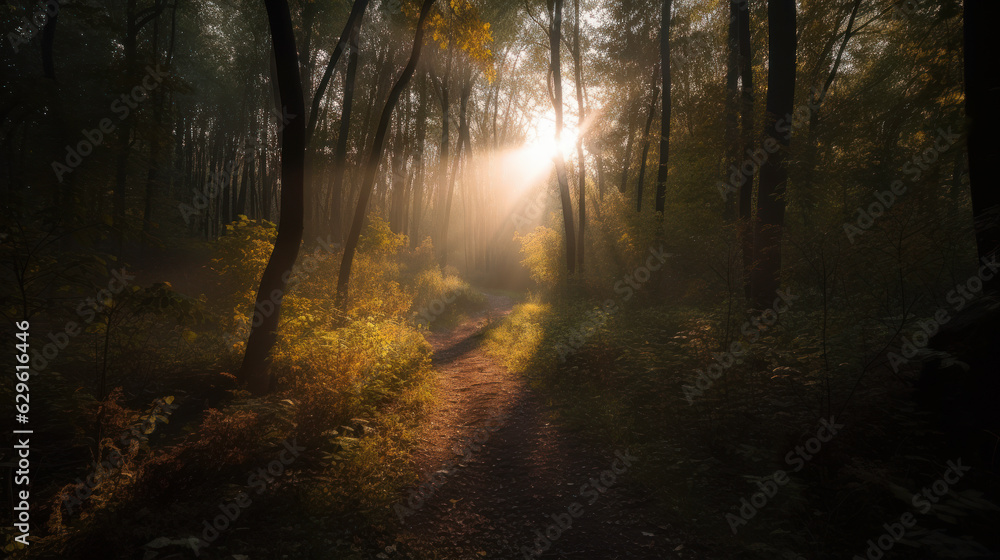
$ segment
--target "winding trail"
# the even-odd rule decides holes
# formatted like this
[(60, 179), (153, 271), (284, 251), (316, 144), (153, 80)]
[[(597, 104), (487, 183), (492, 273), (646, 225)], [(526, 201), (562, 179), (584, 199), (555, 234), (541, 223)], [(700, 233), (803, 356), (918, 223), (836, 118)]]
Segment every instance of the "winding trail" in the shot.
[[(621, 470), (621, 461), (616, 462), (616, 452), (627, 453), (625, 449), (598, 448), (585, 442), (581, 437), (552, 422), (547, 408), (522, 378), (499, 364), (482, 349), (482, 332), (491, 320), (501, 320), (513, 307), (511, 298), (488, 295), (489, 310), (449, 331), (428, 336), (435, 352), (433, 363), (438, 376), (439, 405), (428, 420), (414, 458), (422, 480), (445, 468), (449, 460), (460, 463), (450, 474), (443, 474), (443, 482), (402, 524), (396, 539), (415, 557), (455, 560), (478, 559), (557, 558), (590, 560), (691, 558), (681, 541), (672, 538), (680, 531), (650, 521), (648, 498), (631, 483), (627, 469), (603, 494), (592, 490), (581, 495), (581, 486), (615, 465)], [(562, 514), (562, 521), (572, 520), (541, 556), (524, 553), (554, 522), (552, 514)], [(489, 419), (505, 416), (493, 433), (483, 429)], [(576, 519), (566, 512), (573, 502), (580, 505)], [(483, 444), (466, 443), (477, 431)]]

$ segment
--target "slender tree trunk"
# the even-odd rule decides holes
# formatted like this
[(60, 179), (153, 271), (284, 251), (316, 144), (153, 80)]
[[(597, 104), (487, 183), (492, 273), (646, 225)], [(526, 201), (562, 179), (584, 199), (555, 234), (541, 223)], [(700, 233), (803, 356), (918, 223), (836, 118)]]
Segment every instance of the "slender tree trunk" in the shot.
[[(738, 4), (737, 15), (737, 31), (738, 37), (741, 101), (740, 111), (741, 139), (740, 155), (752, 145), (754, 125), (753, 109), (754, 105), (753, 75), (750, 27), (750, 16), (747, 1), (733, 0)], [(742, 176), (744, 180), (738, 191), (738, 216), (740, 220), (740, 237), (743, 266), (744, 293), (748, 300), (751, 296), (751, 273), (755, 265), (754, 242), (755, 222), (756, 218), (753, 213), (754, 172), (747, 176)], [(735, 173), (743, 173), (739, 168)]]
[(634, 131), (636, 124), (636, 111), (629, 110), (628, 122), (626, 136), (625, 154), (621, 182), (619, 186), (619, 192), (623, 195), (627, 193), (627, 188), (634, 138)]
[[(150, 142), (149, 167), (147, 171), (145, 201), (145, 206), (143, 216), (143, 242), (146, 243), (152, 234), (153, 220), (154, 198), (158, 193), (158, 188), (163, 188), (160, 184), (160, 161), (161, 145), (166, 142), (158, 136), (163, 127), (164, 113), (164, 102), (169, 94), (162, 87), (154, 90), (153, 95), (154, 99), (153, 110), (154, 134)], [(171, 12), (171, 27), (165, 62), (167, 67), (171, 66), (176, 34), (176, 14), (179, 0), (175, 0)], [(153, 45), (153, 63), (157, 63), (159, 58), (158, 45), (158, 20), (154, 22)]]
[(760, 262), (751, 275), (753, 303), (761, 309), (770, 305), (780, 284), (781, 260), (781, 242), (784, 219), (786, 186), (788, 175), (787, 156), (791, 138), (791, 124), (785, 117), (793, 112), (794, 93), (796, 70), (796, 11), (795, 0), (769, 0), (768, 7), (769, 49), (769, 64), (765, 127), (765, 136), (777, 141), (779, 148), (761, 164), (758, 200), (758, 230), (755, 236), (755, 254)]
[(822, 105), (839, 71), (847, 45), (853, 35), (856, 17), (861, 4), (861, 0), (855, 0), (852, 6), (846, 29), (832, 67), (820, 91), (815, 95), (810, 92), (811, 102), (809, 124), (805, 146), (804, 169), (802, 174), (803, 180), (803, 187), (800, 191), (803, 202), (802, 206), (807, 222), (810, 221), (811, 212), (817, 203), (815, 195), (816, 189), (812, 182), (815, 175), (818, 158), (818, 148), (817, 137), (820, 111)]
[[(740, 0), (729, 0), (729, 16), (726, 85), (726, 128), (725, 133), (726, 149), (721, 182), (725, 186), (729, 185), (729, 177), (732, 173), (730, 169), (738, 169), (740, 165), (740, 145), (738, 129), (739, 113), (739, 22)], [(735, 222), (738, 214), (738, 198), (726, 193), (724, 204), (724, 216), (727, 222)], [(730, 192), (724, 188), (723, 193)]]
[(579, 114), (578, 133), (576, 141), (576, 148), (579, 168), (578, 175), (578, 209), (579, 231), (577, 246), (577, 268), (581, 273), (584, 269), (586, 210), (586, 199), (585, 195), (586, 179), (586, 170), (583, 144), (586, 122), (586, 112), (584, 103), (582, 69), (582, 60), (580, 40), (580, 0), (574, 0), (574, 35), (573, 48), (576, 94)]
[(655, 208), (662, 220), (665, 206), (666, 185), (668, 174), (669, 144), (671, 108), (670, 35), (671, 0), (662, 0), (660, 47), (662, 90), (660, 148), (655, 199)]
[(455, 184), (460, 171), (460, 163), (466, 145), (463, 141), (464, 130), (466, 122), (466, 114), (468, 98), (471, 88), (471, 80), (467, 72), (465, 74), (460, 95), (460, 112), (459, 135), (454, 159), (452, 172), (449, 177), (445, 195), (446, 199), (444, 213), (442, 220), (442, 231), (441, 235), (442, 241), (441, 264), (442, 268), (447, 265), (449, 227)]
[(311, 141), (317, 123), (320, 104), (339, 60), (348, 44), (349, 38), (355, 27), (363, 17), (368, 0), (355, 0), (348, 18), (315, 93), (312, 100), (306, 136), (307, 143)]
[(348, 64), (345, 79), (341, 114), (337, 142), (334, 153), (331, 189), (329, 193), (332, 237), (334, 243), (342, 243), (344, 232), (342, 202), (344, 198), (343, 191), (343, 183), (346, 166), (346, 159), (353, 105), (353, 101), (359, 55), (359, 37), (362, 20), (359, 16), (350, 30)]
[(54, 16), (50, 16), (43, 27), (41, 41), (41, 52), (42, 56), (43, 70), (45, 77), (54, 81), (56, 80), (53, 51), (58, 15), (58, 10)]
[[(126, 196), (128, 162), (131, 149), (131, 139), (132, 119), (125, 118), (118, 130), (118, 156), (115, 185), (113, 196), (113, 221), (117, 244), (116, 250), (120, 259), (123, 255), (125, 234)], [(128, 76), (133, 76), (136, 56), (136, 18), (135, 13), (137, 0), (128, 0), (126, 7), (126, 35), (123, 42), (125, 71)]]
[(402, 233), (402, 211), (405, 192), (405, 161), (406, 157), (404, 148), (407, 119), (403, 110), (401, 112), (397, 118), (397, 128), (393, 142), (390, 166), (391, 172), (391, 189), (389, 193), (389, 220), (390, 230), (397, 234)]
[[(442, 130), (441, 145), (439, 153), (440, 158), (438, 167), (439, 193), (439, 208), (445, 208), (447, 204), (447, 197), (449, 181), (447, 169), (450, 147), (450, 111), (449, 86), (452, 63), (452, 41), (449, 40), (445, 73), (439, 87), (442, 110)], [(447, 254), (447, 242), (446, 233), (441, 226), (438, 232), (438, 251), (443, 254)], [(442, 263), (447, 260), (442, 255)]]
[(637, 183), (636, 204), (636, 211), (641, 212), (642, 206), (644, 185), (650, 139), (650, 133), (652, 122), (655, 116), (655, 108), (659, 90), (656, 79), (660, 70), (659, 63), (654, 66), (651, 82), (650, 100), (648, 114), (644, 130), (643, 135), (639, 175)]
[(415, 248), (420, 245), (419, 232), (424, 192), (424, 180), (425, 174), (424, 151), (427, 115), (427, 81), (422, 72), (419, 78), (419, 84), (420, 104), (417, 112), (416, 123), (416, 151), (415, 156), (417, 168), (416, 178), (411, 189), (413, 200), (412, 205), (412, 215), (410, 221), (410, 247)]
[[(305, 107), (295, 43), (295, 37), (287, 0), (265, 0), (274, 52), (281, 105), (295, 116), (282, 128), (281, 163), (281, 194), (280, 217), (275, 245), (261, 279), (255, 302), (255, 311), (251, 316), (252, 324), (242, 364), (236, 379), (256, 396), (268, 393), (272, 385), (268, 369), (272, 348), (276, 339), (282, 300), (289, 276), (297, 257), (303, 234), (305, 134)], [(259, 312), (261, 320), (256, 320)]]
[[(968, 149), (970, 184), (978, 255), (983, 259), (995, 254), (1000, 246), (1000, 189), (996, 188), (991, 167), (1000, 157), (1000, 138), (996, 135), (1000, 127), (1000, 75), (996, 70), (994, 60), (997, 40), (993, 37), (995, 23), (1000, 15), (1000, 4), (990, 0), (964, 0), (964, 31), (965, 53), (964, 69), (966, 88), (966, 115), (969, 120)], [(996, 287), (1000, 282), (995, 275), (985, 283), (990, 288)]]
[(560, 148), (563, 125), (563, 108), (560, 51), (562, 11), (562, 0), (554, 0), (550, 32), (550, 50), (551, 70), (553, 82), (555, 122), (556, 128), (555, 137), (556, 143), (555, 166), (559, 185), (566, 241), (566, 250), (567, 268), (570, 274), (574, 274), (576, 270), (576, 238), (573, 220), (572, 206), (564, 157)]
[(338, 308), (345, 310), (347, 306), (350, 275), (355, 252), (366, 215), (367, 208), (376, 177), (377, 171), (384, 149), (385, 138), (394, 108), (399, 98), (415, 71), (423, 43), (424, 25), (430, 10), (435, 0), (424, 0), (420, 10), (415, 37), (410, 59), (391, 90), (381, 115), (370, 152), (365, 165), (358, 204), (345, 246), (338, 278), (337, 295)]

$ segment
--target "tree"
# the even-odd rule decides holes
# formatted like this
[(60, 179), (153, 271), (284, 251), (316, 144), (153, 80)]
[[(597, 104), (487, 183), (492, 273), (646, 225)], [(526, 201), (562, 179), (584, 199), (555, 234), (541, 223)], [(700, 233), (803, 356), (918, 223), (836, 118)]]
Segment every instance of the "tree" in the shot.
[(791, 138), (791, 123), (786, 115), (792, 115), (793, 109), (796, 68), (796, 11), (795, 0), (768, 0), (769, 62), (765, 124), (765, 145), (769, 142), (777, 142), (778, 149), (760, 165), (760, 179), (757, 203), (758, 207), (757, 230), (754, 237), (757, 262), (751, 275), (751, 298), (755, 305), (762, 308), (770, 305), (780, 284), (781, 260), (781, 243), (785, 209), (785, 195), (788, 172), (787, 154)]
[(586, 211), (586, 199), (585, 195), (586, 177), (586, 169), (583, 145), (586, 124), (586, 112), (584, 104), (582, 68), (582, 57), (580, 47), (580, 0), (574, 0), (574, 29), (573, 50), (576, 94), (579, 114), (578, 133), (576, 141), (576, 147), (578, 162), (578, 191), (579, 233), (577, 245), (577, 267), (582, 273), (584, 265), (584, 259)]
[(416, 26), (416, 32), (410, 59), (390, 91), (378, 123), (373, 142), (363, 169), (363, 176), (359, 198), (351, 228), (346, 241), (338, 277), (337, 292), (337, 306), (343, 310), (347, 307), (350, 275), (354, 256), (365, 219), (368, 204), (375, 181), (377, 172), (384, 150), (385, 139), (394, 109), (403, 91), (407, 86), (415, 71), (423, 43), (424, 25), (435, 0), (425, 0), (421, 6)]
[(671, 109), (671, 96), (670, 91), (671, 85), (670, 62), (670, 32), (671, 0), (662, 0), (662, 7), (660, 37), (660, 50), (662, 90), (661, 125), (659, 164), (656, 189), (655, 208), (662, 220), (665, 204), (666, 184), (668, 173), (669, 145)]
[[(343, 197), (343, 181), (346, 168), (346, 156), (347, 152), (359, 55), (359, 36), (363, 18), (363, 10), (368, 0), (358, 0), (355, 4), (356, 9), (360, 3), (362, 12), (353, 22), (349, 32), (349, 50), (347, 70), (345, 75), (344, 88), (337, 142), (334, 153), (331, 186), (329, 195), (330, 205), (329, 213), (332, 219), (333, 241), (339, 244), (343, 239), (342, 205)], [(314, 101), (314, 107), (319, 104)]]
[(306, 134), (306, 141), (310, 143), (318, 121), (320, 104), (341, 56), (349, 41), (355, 29), (359, 27), (369, 0), (355, 0), (347, 20), (333, 52), (331, 55), (323, 75), (312, 100)]
[[(552, 11), (549, 37), (550, 49), (550, 70), (553, 82), (553, 101), (555, 116), (555, 145), (560, 147), (563, 128), (563, 108), (560, 54), (562, 7), (562, 0), (555, 0), (552, 6)], [(559, 185), (566, 241), (566, 249), (567, 269), (571, 274), (575, 272), (576, 242), (573, 220), (572, 206), (564, 157), (561, 150), (557, 148), (554, 156), (557, 178)]]
[[(736, 63), (738, 68), (740, 85), (740, 141), (733, 164), (735, 173), (743, 174), (740, 158), (752, 144), (753, 132), (753, 108), (754, 104), (753, 85), (753, 76), (750, 27), (750, 16), (747, 2), (742, 0), (731, 0), (731, 16), (735, 21), (736, 40), (732, 43), (737, 48)], [(744, 294), (748, 300), (751, 296), (751, 272), (754, 266), (754, 230), (753, 201), (754, 175), (752, 171), (749, 175), (740, 175), (743, 181), (738, 190), (737, 212), (739, 220), (739, 232), (743, 269)]]
[(281, 106), (286, 107), (290, 115), (294, 115), (281, 131), (281, 197), (280, 216), (275, 244), (263, 274), (256, 296), (252, 324), (242, 364), (236, 379), (256, 396), (270, 391), (271, 381), (268, 369), (272, 348), (275, 342), (284, 291), (297, 257), (302, 238), (304, 206), (305, 108), (293, 27), (287, 0), (265, 0), (272, 41)]
[(656, 103), (659, 93), (659, 88), (657, 84), (657, 78), (660, 71), (659, 61), (657, 61), (652, 73), (650, 92), (650, 98), (647, 118), (643, 134), (643, 141), (641, 153), (639, 176), (637, 181), (636, 202), (636, 211), (641, 213), (646, 168), (650, 141), (649, 135), (655, 115)]
[[(995, 254), (1000, 244), (1000, 189), (996, 188), (990, 167), (1000, 154), (1000, 140), (996, 132), (1000, 127), (1000, 77), (992, 60), (996, 42), (992, 37), (992, 24), (1000, 14), (1000, 5), (989, 0), (964, 0), (964, 69), (966, 96), (965, 103), (966, 115), (969, 122), (968, 145), (969, 175), (978, 254), (982, 259)], [(992, 286), (998, 285), (997, 274), (987, 282)]]

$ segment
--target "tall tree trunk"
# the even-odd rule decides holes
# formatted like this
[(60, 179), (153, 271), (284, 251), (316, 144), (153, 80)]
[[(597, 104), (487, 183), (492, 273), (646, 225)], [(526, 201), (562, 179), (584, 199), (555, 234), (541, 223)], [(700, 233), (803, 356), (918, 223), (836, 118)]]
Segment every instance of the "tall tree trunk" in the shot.
[[(450, 147), (450, 112), (449, 85), (453, 58), (452, 49), (453, 40), (449, 40), (445, 73), (443, 77), (439, 82), (439, 88), (442, 110), (442, 127), (441, 146), (439, 152), (438, 179), (439, 191), (439, 208), (445, 208), (449, 182), (447, 169)], [(446, 235), (442, 226), (437, 233), (439, 238), (437, 242), (439, 252), (443, 254), (447, 253), (447, 238), (441, 236)], [(445, 261), (444, 256), (441, 263)]]
[(405, 131), (408, 121), (404, 109), (397, 118), (397, 128), (393, 142), (390, 167), (391, 171), (391, 189), (389, 193), (389, 225), (392, 232), (397, 234), (402, 233), (402, 211), (405, 193), (405, 162), (406, 158), (405, 149)]
[[(741, 153), (738, 129), (739, 115), (739, 60), (740, 56), (739, 45), (739, 24), (740, 0), (729, 0), (729, 19), (727, 51), (726, 96), (726, 124), (725, 135), (726, 149), (721, 182), (724, 187), (723, 193), (730, 193), (725, 187), (730, 185), (730, 169), (738, 169), (741, 163), (740, 158)], [(738, 208), (738, 197), (733, 197), (728, 194), (724, 194), (724, 216), (727, 222), (734, 222), (737, 216)]]
[[(738, 38), (741, 100), (740, 107), (741, 144), (738, 153), (742, 154), (752, 145), (754, 125), (753, 110), (754, 105), (752, 45), (750, 31), (750, 16), (747, 1), (733, 0), (737, 5), (737, 30)], [(755, 219), (753, 212), (754, 172), (747, 176), (743, 176), (744, 181), (739, 188), (738, 197), (738, 216), (740, 220), (740, 238), (743, 266), (744, 296), (749, 300), (751, 296), (751, 273), (755, 265), (754, 245)], [(739, 169), (735, 173), (743, 173)], [(738, 169), (740, 164), (736, 162)]]
[(354, 91), (358, 66), (359, 52), (359, 36), (363, 18), (358, 17), (350, 31), (348, 63), (345, 78), (341, 114), (337, 142), (334, 153), (331, 189), (329, 194), (332, 237), (333, 243), (342, 243), (344, 230), (342, 205), (344, 197), (343, 190), (343, 181), (346, 168), (346, 158), (353, 104)]
[(821, 90), (816, 94), (810, 93), (811, 103), (807, 136), (804, 149), (805, 154), (803, 158), (804, 168), (802, 175), (803, 185), (801, 197), (803, 201), (802, 207), (807, 223), (810, 219), (812, 209), (816, 206), (815, 187), (812, 182), (816, 170), (818, 158), (818, 148), (817, 137), (820, 111), (823, 103), (839, 71), (847, 45), (854, 33), (854, 26), (857, 14), (861, 4), (861, 0), (854, 0), (842, 41), (835, 57), (833, 65), (825, 80)]
[[(968, 150), (970, 184), (978, 255), (982, 258), (995, 254), (1000, 246), (1000, 189), (996, 188), (990, 165), (1000, 157), (1000, 138), (996, 135), (1000, 127), (1000, 76), (997, 72), (993, 60), (996, 48), (996, 39), (992, 37), (993, 27), (1000, 14), (1000, 4), (991, 0), (965, 0), (964, 9), (964, 69), (966, 88), (966, 114), (969, 121)], [(991, 288), (996, 287), (1000, 282), (995, 274), (986, 284)]]
[[(122, 258), (124, 249), (126, 205), (126, 193), (128, 164), (131, 147), (131, 139), (132, 119), (125, 118), (118, 130), (118, 144), (117, 148), (118, 156), (116, 171), (115, 187), (113, 195), (113, 223), (115, 230), (118, 257)], [(133, 76), (136, 56), (136, 37), (137, 33), (135, 12), (137, 0), (128, 0), (126, 7), (126, 34), (123, 42), (124, 52), (124, 63), (126, 75)]]
[(564, 157), (560, 148), (563, 126), (563, 109), (560, 52), (562, 12), (562, 0), (554, 0), (550, 32), (550, 57), (554, 96), (553, 102), (555, 115), (555, 143), (557, 147), (555, 157), (555, 164), (560, 193), (566, 241), (566, 250), (567, 268), (570, 274), (575, 273), (576, 239), (573, 221), (572, 205), (570, 195)]
[(365, 165), (359, 198), (352, 225), (345, 246), (338, 278), (337, 293), (337, 303), (340, 310), (345, 310), (348, 302), (348, 294), (350, 275), (355, 252), (366, 215), (367, 207), (375, 181), (378, 168), (384, 149), (385, 138), (395, 105), (415, 71), (423, 43), (424, 25), (430, 10), (435, 0), (424, 0), (420, 10), (413, 47), (409, 61), (390, 91), (381, 115), (370, 152)]
[(460, 96), (460, 111), (459, 134), (452, 172), (449, 177), (445, 195), (446, 199), (442, 222), (441, 237), (442, 241), (441, 262), (442, 267), (447, 265), (449, 227), (455, 184), (460, 171), (460, 164), (466, 145), (463, 141), (465, 132), (467, 103), (471, 88), (471, 79), (465, 71)]
[(287, 108), (290, 114), (295, 115), (281, 130), (281, 194), (280, 217), (275, 245), (261, 279), (255, 302), (255, 311), (251, 316), (252, 324), (242, 364), (236, 379), (256, 396), (270, 392), (271, 382), (268, 367), (277, 333), (282, 300), (289, 276), (298, 254), (303, 232), (305, 133), (305, 107), (295, 43), (295, 37), (287, 0), (265, 0), (271, 34), (281, 106)]
[(415, 248), (420, 245), (419, 231), (422, 209), (425, 171), (424, 152), (426, 129), (428, 96), (427, 91), (427, 81), (422, 72), (419, 78), (419, 87), (420, 103), (416, 118), (416, 144), (415, 163), (417, 167), (416, 177), (411, 190), (413, 200), (411, 205), (412, 209), (412, 215), (410, 221), (410, 247)]
[(58, 10), (55, 14), (48, 18), (42, 30), (41, 47), (43, 70), (45, 77), (54, 81), (56, 80), (53, 51), (55, 35), (58, 17)]
[[(627, 188), (634, 138), (634, 131), (636, 124), (636, 111), (630, 110), (627, 122), (626, 142), (622, 175), (621, 181), (619, 187), (619, 192), (623, 195), (627, 193)], [(632, 105), (638, 104), (634, 102)]]
[(658, 97), (659, 91), (656, 79), (660, 71), (659, 62), (654, 67), (651, 82), (650, 100), (648, 114), (642, 138), (642, 145), (639, 176), (638, 176), (636, 196), (636, 211), (641, 212), (642, 207), (644, 184), (650, 141), (650, 133), (652, 122), (654, 119), (656, 102)]
[[(133, 118), (124, 118), (119, 128), (118, 143), (118, 158), (113, 199), (113, 221), (117, 243), (117, 252), (119, 257), (123, 256), (126, 233), (126, 193), (129, 158), (132, 146)], [(136, 78), (138, 34), (145, 25), (157, 18), (166, 6), (166, 0), (157, 0), (153, 7), (140, 13), (136, 9), (138, 0), (128, 0), (126, 6), (126, 32), (123, 40), (124, 62), (124, 73), (130, 78)]]
[(796, 70), (796, 11), (795, 0), (769, 0), (768, 6), (769, 52), (769, 64), (765, 127), (766, 141), (772, 139), (778, 143), (778, 149), (763, 162), (760, 169), (760, 181), (758, 197), (758, 230), (755, 236), (755, 254), (760, 262), (751, 275), (752, 289), (752, 300), (760, 309), (770, 305), (780, 284), (781, 260), (781, 242), (785, 209), (785, 197), (788, 174), (787, 155), (791, 138), (791, 124), (785, 117), (793, 112), (794, 93)]
[(348, 18), (315, 93), (312, 100), (307, 129), (306, 140), (310, 143), (318, 120), (319, 108), (321, 102), (339, 60), (348, 44), (349, 38), (355, 26), (359, 26), (369, 0), (355, 0)]
[[(161, 144), (165, 144), (166, 140), (159, 137), (161, 132), (164, 128), (169, 129), (169, 126), (164, 127), (164, 102), (168, 94), (161, 86), (153, 92), (154, 101), (153, 112), (154, 132), (150, 141), (149, 167), (147, 171), (145, 201), (145, 206), (143, 216), (143, 242), (147, 243), (152, 233), (154, 200), (159, 186)], [(171, 28), (165, 61), (165, 65), (169, 68), (172, 62), (176, 35), (176, 16), (179, 0), (175, 0), (172, 6), (171, 15)], [(154, 23), (153, 44), (153, 62), (155, 66), (159, 60), (158, 43), (158, 20)]]
[(580, 0), (574, 0), (574, 35), (573, 48), (576, 94), (578, 107), (579, 119), (577, 130), (576, 148), (579, 168), (578, 175), (578, 208), (579, 230), (577, 249), (577, 268), (581, 273), (584, 269), (586, 210), (586, 199), (585, 195), (586, 179), (585, 158), (583, 146), (583, 137), (585, 133), (586, 119), (586, 112), (584, 103), (582, 69), (582, 60), (580, 40)]
[(662, 0), (660, 40), (661, 76), (662, 84), (661, 128), (659, 162), (655, 199), (655, 208), (662, 220), (665, 206), (666, 185), (668, 174), (669, 144), (671, 108), (670, 35), (671, 0)]
[(317, 2), (302, 2), (301, 17), (302, 41), (298, 46), (300, 74), (304, 91), (309, 91), (312, 87), (312, 75), (311, 70), (312, 30), (317, 12)]

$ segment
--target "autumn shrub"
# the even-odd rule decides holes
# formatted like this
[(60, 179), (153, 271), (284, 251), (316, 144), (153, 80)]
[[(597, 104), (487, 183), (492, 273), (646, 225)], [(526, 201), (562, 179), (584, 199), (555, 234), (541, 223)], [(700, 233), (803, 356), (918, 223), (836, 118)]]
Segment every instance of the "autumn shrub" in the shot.
[(523, 257), (522, 265), (528, 269), (530, 276), (542, 289), (550, 290), (564, 283), (567, 278), (565, 268), (565, 249), (562, 235), (554, 229), (546, 226), (539, 226), (534, 230), (524, 235), (518, 234), (514, 238), (520, 244)]

